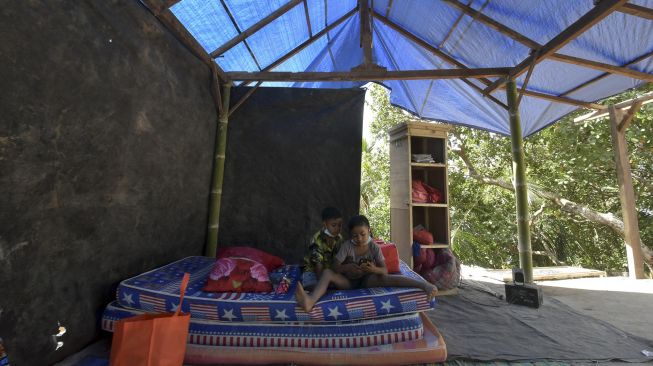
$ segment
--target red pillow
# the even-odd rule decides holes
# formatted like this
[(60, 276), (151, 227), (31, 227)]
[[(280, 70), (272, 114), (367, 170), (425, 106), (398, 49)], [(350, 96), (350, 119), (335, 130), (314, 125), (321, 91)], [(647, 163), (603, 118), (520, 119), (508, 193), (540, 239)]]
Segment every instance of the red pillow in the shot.
[(202, 290), (208, 292), (272, 292), (272, 285), (267, 270), (264, 265), (255, 261), (244, 258), (220, 258), (216, 262), (210, 274), (206, 285)]
[(385, 258), (385, 263), (389, 273), (400, 273), (400, 268), (398, 252), (395, 243), (386, 243), (384, 244), (378, 244)]
[(268, 271), (271, 271), (284, 265), (284, 260), (281, 258), (267, 253), (259, 249), (248, 247), (229, 247), (225, 248), (218, 248), (217, 254), (217, 258), (238, 257), (250, 259), (259, 263), (263, 264)]
[(429, 231), (423, 230), (415, 230), (413, 233), (413, 240), (417, 242), (422, 245), (429, 245), (433, 244), (434, 240), (433, 235)]

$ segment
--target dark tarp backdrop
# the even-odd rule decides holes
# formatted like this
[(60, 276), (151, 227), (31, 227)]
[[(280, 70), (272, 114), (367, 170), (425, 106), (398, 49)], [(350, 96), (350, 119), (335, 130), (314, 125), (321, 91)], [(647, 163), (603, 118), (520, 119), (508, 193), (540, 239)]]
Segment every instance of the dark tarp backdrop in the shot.
[[(360, 191), (360, 165), (362, 142), (362, 120), (365, 94), (363, 89), (342, 89), (338, 90), (260, 88), (230, 117), (220, 224), (219, 246), (247, 245), (265, 249), (298, 264), (303, 253), (311, 234), (321, 226), (321, 210), (328, 205), (338, 207), (346, 218), (358, 214)], [(233, 105), (246, 90), (236, 89), (232, 95)]]
[[(84, 347), (99, 336), (98, 317), (103, 307), (113, 298), (118, 281), (186, 256), (202, 254), (206, 232), (208, 200), (217, 115), (209, 88), (210, 70), (183, 47), (139, 2), (117, 1), (70, 3), (9, 2), (0, 8), (0, 79), (3, 83), (0, 99), (0, 331), (12, 365), (49, 365)], [(347, 217), (358, 211), (363, 90), (259, 90), (232, 116), (224, 188), (221, 243), (261, 246), (290, 260), (297, 260), (308, 236), (320, 223), (319, 215), (323, 204), (339, 205)], [(58, 322), (68, 329), (57, 352), (51, 336), (57, 332)], [(242, 91), (235, 87), (233, 103)]]
[[(41, 2), (13, 1), (0, 6), (0, 78), (2, 85), (0, 104), (0, 331), (12, 365), (45, 365), (56, 361), (90, 343), (98, 334), (98, 314), (112, 297), (116, 282), (184, 256), (203, 254), (212, 153), (217, 114), (209, 89), (210, 71), (190, 53), (137, 1)], [(67, 328), (63, 347), (56, 351), (51, 335), (57, 333), (57, 321)]]

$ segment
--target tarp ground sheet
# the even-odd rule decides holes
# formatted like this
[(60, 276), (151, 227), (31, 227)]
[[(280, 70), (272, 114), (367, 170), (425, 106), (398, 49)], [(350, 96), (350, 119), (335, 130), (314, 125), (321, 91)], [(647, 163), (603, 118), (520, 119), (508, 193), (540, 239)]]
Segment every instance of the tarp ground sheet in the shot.
[(603, 361), (615, 360), (641, 363), (653, 360), (643, 355), (641, 350), (653, 350), (653, 339), (645, 339), (625, 332), (608, 323), (582, 314), (553, 298), (545, 297), (543, 305), (538, 309), (509, 304), (489, 294), (469, 286), (462, 285), (458, 295), (439, 298), (440, 306), (438, 310), (429, 312), (429, 316), (442, 334), (447, 344), (448, 360), (469, 360), (486, 361), (493, 360), (516, 361), (520, 360)]

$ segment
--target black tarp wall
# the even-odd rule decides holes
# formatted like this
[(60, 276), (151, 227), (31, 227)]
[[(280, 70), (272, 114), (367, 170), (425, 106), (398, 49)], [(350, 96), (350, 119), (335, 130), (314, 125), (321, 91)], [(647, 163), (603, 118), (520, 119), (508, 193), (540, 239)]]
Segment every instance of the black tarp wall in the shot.
[[(209, 89), (209, 69), (180, 44), (138, 1), (111, 0), (86, 2), (11, 1), (0, 7), (0, 192), (0, 335), (4, 340), (12, 365), (47, 365), (59, 360), (101, 337), (98, 321), (103, 306), (114, 298), (115, 286), (120, 280), (189, 255), (203, 254), (215, 128), (217, 116)], [(291, 261), (299, 259), (306, 239), (319, 224), (319, 212), (325, 204), (339, 205), (347, 216), (357, 212), (363, 99), (362, 91), (260, 90), (232, 116), (224, 190), (221, 244), (226, 245), (247, 244), (264, 248)], [(67, 328), (63, 347), (56, 351), (51, 335), (56, 333), (58, 322)], [(235, 90), (233, 102), (242, 91)]]

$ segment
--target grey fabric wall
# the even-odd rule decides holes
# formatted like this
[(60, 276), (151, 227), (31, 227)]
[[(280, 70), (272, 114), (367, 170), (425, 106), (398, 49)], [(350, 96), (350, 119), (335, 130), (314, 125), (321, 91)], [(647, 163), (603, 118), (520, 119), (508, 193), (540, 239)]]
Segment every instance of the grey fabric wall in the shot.
[[(194, 57), (137, 1), (5, 1), (0, 8), (0, 228), (0, 337), (4, 338), (12, 365), (47, 365), (81, 348), (98, 336), (97, 314), (114, 295), (114, 285), (120, 280), (188, 255), (201, 255), (204, 244), (207, 204), (215, 126), (217, 117), (209, 89), (210, 75), (207, 67)], [(51, 338), (59, 322), (67, 328), (63, 348), (55, 352)]]
[[(321, 210), (326, 206), (337, 206), (346, 218), (358, 214), (360, 191), (360, 170), (364, 100), (364, 90), (325, 90), (260, 88), (230, 117), (220, 225), (219, 246), (246, 245), (260, 248), (299, 264), (311, 234), (321, 226)], [(245, 90), (237, 90), (232, 99), (234, 103)]]

